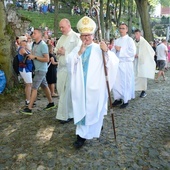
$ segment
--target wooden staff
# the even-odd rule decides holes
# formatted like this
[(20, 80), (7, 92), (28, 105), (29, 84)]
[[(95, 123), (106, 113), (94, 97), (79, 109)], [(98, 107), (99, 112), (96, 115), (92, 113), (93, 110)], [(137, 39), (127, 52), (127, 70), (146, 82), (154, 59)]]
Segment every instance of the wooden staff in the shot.
[[(94, 6), (93, 0), (91, 0), (91, 17), (92, 15), (93, 9), (96, 13), (97, 22), (98, 28), (98, 34), (99, 42), (103, 41), (102, 40), (102, 35), (100, 22), (99, 11), (98, 7), (95, 5)], [(108, 94), (110, 106), (110, 110), (112, 107), (112, 103), (110, 90), (108, 78), (108, 74), (106, 65), (105, 54), (105, 53), (102, 49), (102, 54), (104, 67), (104, 71), (106, 79), (106, 82)], [(114, 118), (114, 114), (113, 111), (111, 114), (113, 128), (114, 134), (115, 141), (116, 140), (116, 136), (115, 123)]]

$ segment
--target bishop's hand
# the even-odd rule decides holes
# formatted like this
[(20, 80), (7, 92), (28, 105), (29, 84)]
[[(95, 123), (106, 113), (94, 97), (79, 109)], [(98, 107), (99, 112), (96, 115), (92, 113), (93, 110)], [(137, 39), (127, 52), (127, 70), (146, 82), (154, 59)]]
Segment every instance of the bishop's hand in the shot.
[(78, 54), (79, 56), (83, 54), (87, 47), (86, 41), (82, 41), (82, 44), (79, 51), (78, 50)]
[(103, 50), (101, 51), (107, 52), (108, 51), (108, 47), (104, 41), (101, 41), (100, 44), (100, 48)]

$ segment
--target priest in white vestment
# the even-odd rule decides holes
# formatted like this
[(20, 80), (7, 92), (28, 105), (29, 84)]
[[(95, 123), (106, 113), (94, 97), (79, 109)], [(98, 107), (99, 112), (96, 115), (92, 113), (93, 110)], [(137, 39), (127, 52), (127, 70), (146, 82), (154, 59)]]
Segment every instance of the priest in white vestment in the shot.
[(154, 51), (152, 47), (141, 35), (141, 31), (138, 29), (136, 29), (134, 34), (135, 36), (135, 42), (134, 40), (136, 47), (137, 51), (136, 52), (134, 63), (135, 79), (135, 91), (141, 91), (140, 97), (142, 98), (146, 97), (147, 83), (147, 78), (154, 79), (155, 77), (155, 73), (156, 65), (154, 59), (155, 52)]
[(127, 35), (128, 29), (127, 25), (125, 23), (121, 23), (119, 27), (119, 30), (121, 37), (116, 40), (115, 41), (115, 45), (116, 55), (119, 59), (119, 66), (117, 75), (116, 80), (116, 84), (117, 85), (113, 86), (113, 91), (114, 101), (112, 105), (113, 106), (120, 106), (121, 109), (125, 108), (128, 106), (129, 100), (134, 99), (135, 97), (134, 70), (133, 63), (136, 52), (136, 48), (133, 39)]
[(55, 48), (54, 51), (56, 53), (58, 61), (57, 80), (57, 89), (59, 96), (58, 108), (56, 116), (56, 119), (60, 120), (60, 123), (65, 124), (63, 123), (67, 123), (73, 119), (73, 113), (71, 100), (70, 81), (70, 77), (68, 73), (66, 61), (66, 58), (67, 54), (71, 52), (76, 46), (81, 44), (81, 41), (79, 35), (71, 29), (71, 27), (70, 23), (68, 19), (62, 19), (59, 24), (60, 29), (63, 35), (59, 39)]
[(107, 107), (108, 95), (106, 83), (106, 78), (104, 72), (104, 68), (102, 54), (102, 49), (105, 53), (106, 65), (108, 73), (108, 79), (111, 88), (114, 84), (115, 80), (119, 61), (114, 52), (109, 51), (107, 46), (103, 41), (99, 44), (93, 42), (96, 25), (94, 21), (86, 16), (78, 21), (77, 28), (80, 33), (80, 37), (82, 41), (82, 45), (75, 48), (68, 56), (67, 60), (69, 69), (71, 73), (71, 92), (74, 117), (74, 123), (76, 126), (76, 131), (77, 139), (74, 143), (75, 148), (80, 148), (84, 143), (86, 139), (99, 138), (103, 123), (104, 115), (108, 114), (107, 113)]

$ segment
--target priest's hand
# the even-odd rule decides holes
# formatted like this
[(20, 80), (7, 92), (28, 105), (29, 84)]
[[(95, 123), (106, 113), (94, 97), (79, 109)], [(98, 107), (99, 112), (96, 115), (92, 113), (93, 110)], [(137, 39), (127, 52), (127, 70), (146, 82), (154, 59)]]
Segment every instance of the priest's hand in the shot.
[(62, 47), (58, 49), (57, 54), (61, 55), (65, 55), (65, 51), (64, 47)]
[(120, 51), (121, 50), (121, 46), (115, 46), (116, 51)]
[(136, 53), (135, 58), (138, 58), (138, 55)]

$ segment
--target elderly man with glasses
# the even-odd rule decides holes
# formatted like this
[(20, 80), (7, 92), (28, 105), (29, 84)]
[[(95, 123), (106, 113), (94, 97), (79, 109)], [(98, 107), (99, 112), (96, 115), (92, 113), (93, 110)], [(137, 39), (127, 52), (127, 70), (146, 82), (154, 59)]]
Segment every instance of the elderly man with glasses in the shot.
[(98, 44), (93, 41), (96, 28), (95, 22), (89, 17), (86, 16), (78, 21), (77, 28), (79, 32), (82, 42), (81, 46), (76, 47), (68, 56), (67, 60), (71, 73), (71, 92), (73, 108), (74, 118), (74, 123), (76, 126), (76, 131), (77, 139), (74, 143), (74, 147), (78, 148), (82, 147), (87, 139), (99, 138), (103, 123), (104, 115), (108, 114), (107, 113), (107, 104), (108, 96), (106, 84), (106, 78), (104, 72), (104, 67), (102, 53), (102, 49), (105, 53), (106, 65), (108, 72), (108, 77), (107, 77), (109, 81), (110, 87), (113, 87), (115, 80), (119, 61), (114, 52), (109, 51), (107, 46), (103, 41)]
[(120, 106), (121, 109), (126, 108), (128, 105), (128, 101), (134, 98), (135, 98), (135, 91), (134, 74), (133, 63), (136, 52), (136, 49), (135, 44), (132, 38), (128, 36), (127, 31), (128, 33), (128, 27), (125, 23), (121, 23), (119, 27), (119, 30), (121, 37), (116, 40), (115, 41), (115, 45), (116, 55), (119, 59), (119, 66), (117, 75), (116, 80), (116, 84), (113, 88), (114, 102), (112, 105), (113, 106)]

